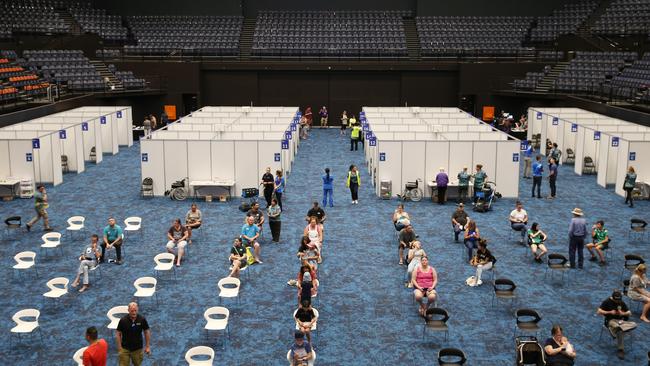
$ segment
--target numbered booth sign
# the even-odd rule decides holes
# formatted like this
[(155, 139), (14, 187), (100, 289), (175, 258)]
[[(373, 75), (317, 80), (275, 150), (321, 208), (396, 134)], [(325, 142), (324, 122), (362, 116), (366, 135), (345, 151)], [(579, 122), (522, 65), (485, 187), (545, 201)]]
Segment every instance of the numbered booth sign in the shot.
[(284, 150), (288, 150), (289, 148), (289, 144), (288, 140), (282, 140), (281, 144), (281, 148)]
[(578, 125), (576, 124), (572, 124), (571, 127), (571, 132), (577, 132), (578, 128)]
[(82, 122), (82, 131), (88, 131), (89, 129), (89, 127), (87, 122)]
[(386, 153), (382, 152), (380, 152), (379, 155), (379, 161), (386, 161)]
[(100, 119), (100, 124), (106, 124), (106, 120), (107, 121), (105, 116), (101, 116)]
[(117, 111), (116, 114), (117, 118), (122, 118), (122, 111)]
[(614, 136), (613, 138), (612, 136), (611, 145), (613, 147), (618, 147), (619, 145), (619, 137)]
[(528, 144), (530, 143), (526, 140), (522, 140), (520, 143), (520, 150), (522, 151), (526, 151), (528, 148)]
[(519, 153), (513, 153), (512, 160), (514, 162), (519, 162)]
[(559, 123), (559, 118), (557, 117), (553, 117), (552, 121), (552, 125), (558, 125)]

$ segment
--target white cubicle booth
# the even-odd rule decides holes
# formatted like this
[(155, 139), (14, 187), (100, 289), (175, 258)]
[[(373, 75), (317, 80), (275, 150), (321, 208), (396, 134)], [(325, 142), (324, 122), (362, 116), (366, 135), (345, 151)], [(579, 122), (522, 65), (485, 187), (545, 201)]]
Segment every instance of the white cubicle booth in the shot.
[(68, 112), (64, 112), (61, 114), (65, 115), (70, 112), (83, 112), (82, 117), (89, 117), (93, 118), (98, 117), (103, 117), (115, 124), (115, 129), (111, 128), (111, 132), (115, 134), (114, 138), (120, 146), (133, 146), (133, 136), (132, 131), (133, 127), (132, 108), (129, 106), (90, 106), (88, 107), (82, 107)]
[(644, 140), (633, 139), (632, 137), (626, 138), (620, 138), (617, 153), (617, 163), (615, 169), (615, 192), (621, 196), (625, 196), (625, 192), (623, 188), (624, 180), (627, 171), (630, 166), (634, 167), (637, 178), (636, 182), (642, 182), (650, 185), (650, 153), (650, 136), (644, 136)]
[(28, 179), (35, 183), (40, 183), (57, 185), (62, 182), (61, 156), (58, 132), (47, 132), (12, 130), (0, 129), (0, 155), (4, 157), (0, 161), (0, 177), (8, 178), (12, 177), (19, 180)]

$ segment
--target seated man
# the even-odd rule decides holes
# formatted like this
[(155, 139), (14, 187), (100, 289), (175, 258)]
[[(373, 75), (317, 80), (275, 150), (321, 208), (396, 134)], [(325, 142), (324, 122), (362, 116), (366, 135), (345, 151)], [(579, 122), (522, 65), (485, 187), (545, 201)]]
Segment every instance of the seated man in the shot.
[(393, 214), (392, 218), (395, 228), (397, 231), (401, 231), (406, 225), (410, 224), (410, 217), (408, 213), (404, 210), (404, 206), (403, 204), (399, 204)]
[(228, 277), (234, 277), (238, 278), (241, 270), (247, 266), (247, 259), (246, 250), (242, 243), (242, 239), (238, 237), (234, 239), (233, 245), (231, 249), (229, 258), (231, 265), (231, 271)]
[(75, 279), (73, 280), (72, 287), (77, 287), (79, 284), (80, 277), (83, 273), (83, 286), (79, 290), (80, 293), (88, 289), (89, 285), (89, 279), (88, 273), (90, 269), (94, 268), (97, 264), (101, 257), (101, 254), (98, 247), (98, 243), (99, 239), (98, 235), (94, 234), (91, 237), (91, 243), (84, 250), (78, 259), (79, 259), (80, 263)]
[[(175, 254), (176, 258), (176, 265), (178, 268), (181, 264), (182, 257), (183, 257), (185, 248), (187, 244), (188, 232), (186, 228), (182, 225), (180, 219), (175, 219), (167, 234), (168, 241), (166, 245), (167, 251), (170, 253)], [(178, 250), (178, 253), (175, 252), (175, 246)]]
[(619, 290), (615, 290), (610, 297), (603, 301), (599, 308), (598, 308), (596, 313), (605, 317), (604, 324), (609, 330), (613, 337), (615, 337), (617, 341), (617, 357), (623, 361), (625, 355), (624, 348), (624, 333), (633, 329), (636, 328), (637, 324), (628, 320), (631, 313), (622, 298), (622, 294)]
[(314, 201), (313, 204), (312, 208), (309, 210), (305, 219), (308, 222), (310, 222), (311, 217), (314, 216), (317, 218), (318, 222), (321, 226), (322, 227), (326, 219), (326, 215), (324, 211), (319, 205), (318, 201)]
[(255, 262), (262, 264), (263, 263), (260, 258), (260, 246), (257, 240), (260, 234), (260, 229), (254, 222), (254, 216), (247, 216), (246, 223), (242, 226), (241, 233), (241, 237), (243, 242), (246, 247), (252, 246), (254, 252)]
[(404, 249), (410, 249), (412, 244), (417, 238), (417, 237), (413, 229), (412, 225), (409, 224), (402, 229), (398, 237), (399, 245), (398, 243), (399, 262), (400, 266), (404, 264)]
[(604, 250), (608, 249), (610, 241), (608, 234), (608, 230), (604, 228), (604, 221), (599, 219), (592, 228), (592, 236), (593, 242), (585, 245), (591, 255), (590, 261), (597, 261), (596, 257), (593, 251), (595, 249), (598, 255), (599, 259), (599, 265), (604, 267), (605, 263)]
[(115, 263), (118, 264), (122, 264), (121, 251), (121, 247), (123, 243), (123, 237), (124, 237), (122, 228), (118, 225), (116, 223), (115, 219), (111, 217), (108, 221), (108, 225), (103, 229), (103, 241), (101, 245), (101, 256), (100, 263), (103, 263), (105, 258), (105, 251), (115, 247), (117, 259)]
[(305, 342), (303, 333), (299, 331), (295, 331), (295, 343), (291, 347), (289, 356), (290, 358), (291, 366), (304, 366), (308, 365), (313, 358), (313, 352), (311, 346), (309, 342)]
[(259, 203), (255, 202), (256, 203), (253, 203), (250, 210), (246, 213), (247, 218), (252, 216), (254, 220), (254, 224), (259, 228), (259, 231), (261, 234), (265, 220), (263, 213), (260, 209), (260, 207)]
[(188, 231), (188, 243), (192, 245), (192, 230), (200, 228), (202, 221), (202, 214), (195, 203), (192, 203), (191, 208), (186, 214), (185, 218), (186, 222), (185, 226)]
[(455, 242), (459, 242), (459, 234), (464, 230), (469, 218), (467, 214), (464, 210), (464, 205), (462, 202), (458, 204), (456, 211), (452, 214), (451, 221), (454, 232)]
[(312, 328), (316, 323), (318, 319), (314, 310), (311, 306), (311, 301), (308, 299), (303, 299), (301, 303), (294, 316), (295, 321), (299, 330), (305, 334), (309, 343), (311, 343), (311, 332)]
[(527, 212), (523, 209), (523, 205), (520, 201), (516, 201), (516, 209), (511, 212), (509, 218), (511, 225), (512, 230), (520, 231), (521, 235), (520, 244), (524, 245), (524, 240), (526, 236), (527, 231), (527, 227), (526, 227), (528, 220)]

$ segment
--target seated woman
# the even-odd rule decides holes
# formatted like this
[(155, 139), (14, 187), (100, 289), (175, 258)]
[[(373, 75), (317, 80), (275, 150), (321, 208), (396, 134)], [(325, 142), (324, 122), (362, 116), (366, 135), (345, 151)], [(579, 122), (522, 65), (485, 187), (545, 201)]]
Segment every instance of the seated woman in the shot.
[(546, 355), (547, 366), (573, 366), (576, 355), (574, 348), (569, 342), (567, 338), (563, 336), (562, 329), (559, 325), (553, 325), (551, 332), (552, 332), (552, 337), (547, 339), (545, 343), (544, 351)]
[(399, 204), (392, 217), (392, 220), (397, 231), (401, 231), (404, 227), (410, 224), (410, 218), (409, 214), (405, 211), (404, 210), (404, 206), (403, 204)]
[[(431, 266), (429, 266), (428, 257), (424, 256), (420, 259), (420, 264), (416, 266), (412, 274), (411, 282), (415, 288), (414, 293), (415, 301), (419, 302), (419, 313), (421, 316), (425, 316), (427, 309), (435, 303), (436, 295), (435, 287), (437, 286), (437, 274), (435, 269)], [(426, 305), (423, 300), (424, 296), (428, 299)]]
[(412, 248), (409, 250), (407, 258), (408, 265), (407, 270), (409, 280), (407, 286), (408, 288), (412, 288), (413, 286), (411, 279), (413, 270), (420, 264), (422, 258), (426, 256), (426, 252), (422, 249), (420, 241), (414, 241), (412, 244)]
[(643, 302), (644, 306), (641, 312), (640, 319), (646, 323), (650, 322), (648, 318), (650, 307), (650, 291), (647, 290), (646, 285), (650, 282), (646, 276), (646, 264), (639, 264), (630, 279), (630, 284), (628, 290), (628, 297), (633, 300)]
[[(535, 261), (542, 264), (542, 257), (547, 253), (547, 249), (544, 244), (547, 238), (547, 236), (540, 228), (539, 224), (535, 222), (528, 231), (528, 235), (529, 243), (531, 251), (535, 257)], [(539, 253), (537, 252), (539, 248)]]
[(192, 230), (200, 228), (202, 223), (202, 214), (195, 203), (192, 203), (190, 210), (186, 214), (185, 220), (186, 222), (185, 226), (188, 232), (188, 244), (192, 244)]
[(473, 248), (477, 248), (477, 244), (480, 238), (480, 233), (478, 229), (474, 220), (468, 220), (465, 230), (464, 243), (467, 249), (468, 257), (468, 262), (472, 260), (473, 254)]
[(79, 259), (80, 263), (75, 279), (73, 280), (72, 287), (77, 287), (81, 276), (83, 273), (83, 285), (79, 290), (80, 294), (89, 288), (89, 271), (99, 264), (98, 263), (101, 258), (101, 253), (98, 247), (99, 237), (95, 233), (91, 237), (91, 242), (84, 250), (78, 259)]
[(316, 246), (310, 240), (308, 236), (302, 236), (301, 243), (297, 255), (301, 261), (306, 261), (316, 272), (320, 257), (320, 252)]
[(321, 227), (318, 223), (318, 217), (312, 216), (309, 223), (304, 230), (303, 235), (308, 237), (311, 243), (317, 246), (319, 251), (323, 250), (322, 249), (323, 237), (323, 232)]
[(306, 299), (301, 301), (300, 306), (295, 313), (294, 318), (298, 328), (298, 330), (302, 332), (306, 335), (308, 342), (311, 342), (311, 332), (313, 325), (317, 323), (318, 318), (314, 310), (311, 306), (311, 301)]
[(298, 303), (300, 304), (303, 300), (307, 300), (307, 299), (311, 301), (311, 297), (317, 295), (318, 280), (316, 276), (316, 272), (304, 261), (298, 276), (296, 285), (298, 289)]
[(481, 238), (478, 243), (478, 247), (476, 255), (472, 259), (471, 264), (476, 267), (476, 272), (475, 277), (474, 286), (480, 286), (482, 283), (481, 277), (484, 270), (490, 270), (493, 266), (496, 261), (496, 259), (487, 248), (487, 240)]

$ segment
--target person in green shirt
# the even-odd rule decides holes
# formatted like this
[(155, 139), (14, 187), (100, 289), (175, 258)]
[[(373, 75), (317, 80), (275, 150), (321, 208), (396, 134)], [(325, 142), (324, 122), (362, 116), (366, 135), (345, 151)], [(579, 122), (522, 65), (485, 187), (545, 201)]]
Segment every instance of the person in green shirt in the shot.
[(541, 230), (538, 223), (533, 223), (530, 228), (527, 232), (530, 248), (535, 258), (534, 258), (537, 263), (542, 263), (542, 258), (548, 251), (544, 244), (547, 239), (547, 235)]
[(44, 231), (50, 231), (54, 230), (49, 226), (49, 219), (47, 209), (49, 206), (48, 200), (48, 196), (45, 188), (43, 185), (39, 185), (34, 195), (36, 216), (29, 221), (26, 225), (27, 230), (30, 231), (32, 226), (43, 217)]
[(352, 126), (351, 130), (350, 141), (351, 145), (350, 146), (350, 151), (357, 151), (358, 149), (358, 143), (360, 139), (361, 132), (361, 128), (356, 122), (353, 116), (350, 120), (351, 123), (354, 119), (355, 121), (355, 122)]
[(464, 203), (465, 199), (468, 197), (468, 193), (469, 183), (471, 177), (467, 170), (467, 167), (463, 167), (463, 170), (457, 175), (458, 181), (458, 192), (459, 194), (458, 203)]
[(474, 182), (474, 197), (473, 201), (475, 205), (478, 199), (478, 193), (481, 192), (486, 179), (487, 179), (487, 175), (482, 169), (482, 164), (477, 164), (476, 167), (476, 172), (473, 176)]
[(591, 255), (590, 261), (596, 261), (597, 259), (594, 253), (594, 248), (599, 258), (599, 265), (603, 266), (606, 264), (603, 252), (604, 250), (608, 249), (609, 244), (610, 240), (608, 236), (608, 230), (604, 228), (604, 220), (599, 220), (592, 228), (592, 234), (593, 242), (586, 245), (586, 247)]

